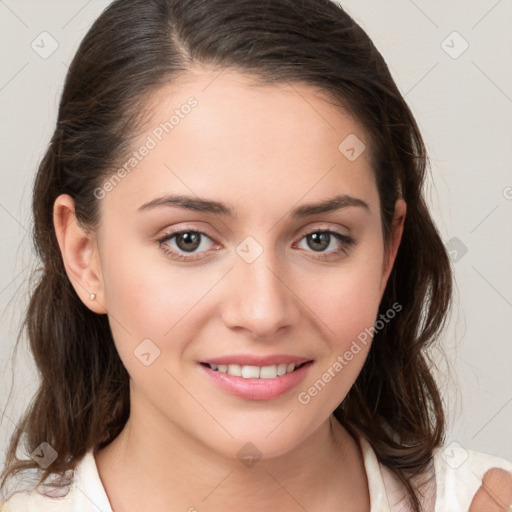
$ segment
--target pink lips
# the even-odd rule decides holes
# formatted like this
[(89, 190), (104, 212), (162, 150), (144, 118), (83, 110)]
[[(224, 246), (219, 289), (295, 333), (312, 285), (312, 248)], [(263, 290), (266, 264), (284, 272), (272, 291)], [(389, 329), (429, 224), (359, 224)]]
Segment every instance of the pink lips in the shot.
[(295, 363), (296, 366), (307, 363), (290, 373), (270, 379), (250, 378), (239, 377), (216, 371), (204, 364), (197, 365), (205, 376), (222, 389), (238, 397), (250, 400), (270, 400), (279, 397), (297, 386), (306, 376), (312, 363), (310, 359), (287, 355), (274, 355), (265, 357), (246, 355), (233, 355), (206, 360), (202, 363), (220, 365), (237, 364), (241, 366), (268, 366)]

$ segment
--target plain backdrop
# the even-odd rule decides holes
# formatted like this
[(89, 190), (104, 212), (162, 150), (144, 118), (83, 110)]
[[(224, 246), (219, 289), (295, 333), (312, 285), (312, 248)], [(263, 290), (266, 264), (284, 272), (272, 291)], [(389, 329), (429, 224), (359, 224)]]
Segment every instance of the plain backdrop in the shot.
[[(439, 358), (438, 379), (449, 416), (447, 444), (455, 442), (466, 448), (485, 452), (512, 460), (512, 272), (511, 268), (512, 230), (512, 98), (512, 33), (510, 26), (512, 7), (511, 0), (428, 0), (348, 0), (341, 3), (371, 37), (385, 59), (418, 122), (428, 148), (432, 171), (427, 181), (427, 197), (440, 232), (451, 253), (456, 282), (453, 314), (442, 341), (448, 359)], [(35, 255), (31, 245), (31, 189), (36, 168), (54, 129), (58, 102), (67, 67), (83, 35), (109, 2), (100, 0), (0, 0), (0, 113), (1, 174), (0, 203), (1, 250), (0, 280), (1, 350), (0, 375), (0, 454), (3, 466), (5, 449), (15, 423), (37, 390), (38, 378), (25, 337), (12, 366), (13, 347), (28, 297), (28, 276)], [(46, 38), (45, 51), (55, 49), (51, 55), (41, 55), (41, 38)]]

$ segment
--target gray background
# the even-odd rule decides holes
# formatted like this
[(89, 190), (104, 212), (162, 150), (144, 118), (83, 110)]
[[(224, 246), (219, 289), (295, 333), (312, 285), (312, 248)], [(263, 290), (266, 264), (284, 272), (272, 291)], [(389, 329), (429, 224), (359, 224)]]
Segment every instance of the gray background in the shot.
[[(431, 355), (439, 362), (439, 379), (449, 416), (447, 443), (456, 442), (464, 447), (512, 459), (512, 342), (512, 275), (511, 264), (512, 176), (510, 169), (512, 146), (512, 32), (510, 28), (512, 4), (510, 0), (453, 1), (399, 0), (349, 0), (341, 3), (369, 34), (387, 62), (396, 81), (416, 117), (430, 153), (432, 174), (428, 181), (427, 196), (443, 238), (451, 251), (457, 284), (454, 309), (443, 340), (448, 360), (436, 352)], [(1, 239), (0, 300), (2, 357), (0, 364), (0, 449), (3, 463), (6, 444), (14, 425), (36, 390), (37, 376), (25, 338), (12, 367), (11, 360), (16, 335), (28, 297), (28, 272), (34, 260), (30, 237), (30, 201), (33, 176), (54, 128), (58, 101), (67, 67), (83, 35), (109, 1), (93, 0), (0, 0), (0, 45), (2, 52), (0, 71), (0, 125), (1, 163), (0, 214)], [(39, 45), (38, 52), (50, 51), (53, 38), (58, 46), (51, 55), (42, 57), (31, 45)]]

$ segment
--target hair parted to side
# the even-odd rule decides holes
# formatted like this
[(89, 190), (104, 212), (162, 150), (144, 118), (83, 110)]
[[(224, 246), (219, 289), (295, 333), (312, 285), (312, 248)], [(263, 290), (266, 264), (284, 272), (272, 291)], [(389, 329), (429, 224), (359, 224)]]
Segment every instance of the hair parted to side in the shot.
[[(144, 100), (161, 85), (175, 83), (193, 68), (232, 69), (256, 76), (261, 83), (302, 83), (317, 87), (342, 108), (347, 109), (366, 130), (381, 204), (383, 232), (388, 243), (396, 198), (402, 195), (408, 205), (402, 241), (379, 310), (383, 313), (397, 303), (403, 306), (399, 314), (376, 333), (367, 360), (353, 387), (333, 414), (348, 430), (361, 432), (371, 444), (381, 462), (392, 470), (406, 487), (415, 512), (422, 510), (410, 478), (426, 469), (432, 458), (432, 450), (444, 443), (445, 421), (442, 401), (425, 352), (439, 337), (451, 302), (452, 278), (448, 256), (425, 203), (423, 186), (428, 163), (425, 146), (413, 116), (391, 76), (386, 63), (367, 35), (340, 6), (329, 0), (116, 0), (106, 8), (84, 37), (69, 69), (61, 98), (56, 128), (36, 174), (33, 193), (34, 244), (43, 267), (31, 297), (21, 331), (26, 330), (41, 380), (37, 393), (11, 439), (1, 483), (2, 489), (8, 478), (26, 469), (40, 467), (29, 455), (44, 441), (52, 445), (59, 457), (41, 474), (40, 483), (51, 474), (73, 469), (89, 448), (106, 446), (120, 433), (129, 416), (129, 376), (116, 351), (107, 316), (93, 313), (80, 300), (66, 275), (54, 229), (52, 213), (55, 199), (64, 192), (74, 197), (77, 219), (84, 228), (93, 231), (98, 224), (98, 201), (93, 191), (112, 175), (144, 123)], [(27, 452), (27, 460), (16, 457), (19, 446)]]

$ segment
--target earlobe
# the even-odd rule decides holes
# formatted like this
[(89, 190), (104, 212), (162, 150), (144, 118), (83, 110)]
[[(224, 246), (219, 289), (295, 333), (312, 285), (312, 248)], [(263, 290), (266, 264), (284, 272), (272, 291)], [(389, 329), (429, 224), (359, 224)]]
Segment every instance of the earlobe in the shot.
[(392, 229), (391, 242), (388, 251), (386, 252), (383, 264), (383, 269), (381, 281), (381, 299), (384, 292), (387, 282), (395, 261), (399, 246), (401, 242), (403, 231), (407, 208), (406, 202), (401, 198), (396, 201), (394, 215), (392, 223)]
[(100, 262), (96, 240), (93, 235), (84, 231), (78, 223), (75, 214), (74, 198), (66, 194), (62, 194), (54, 201), (53, 216), (54, 228), (67, 275), (75, 291), (82, 301), (91, 311), (101, 314), (106, 313), (103, 297), (103, 285)]

